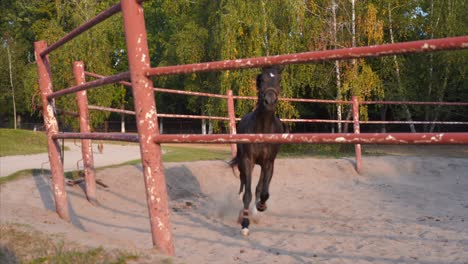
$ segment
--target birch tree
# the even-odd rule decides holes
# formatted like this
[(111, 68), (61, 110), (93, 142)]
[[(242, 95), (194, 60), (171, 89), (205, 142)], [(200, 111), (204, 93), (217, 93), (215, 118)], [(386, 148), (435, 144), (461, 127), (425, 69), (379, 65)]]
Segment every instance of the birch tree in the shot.
[[(401, 100), (405, 101), (407, 100), (405, 87), (403, 86), (400, 68), (400, 64), (396, 55), (393, 55), (393, 58), (395, 74), (397, 82), (399, 95)], [(392, 13), (393, 9), (397, 8), (397, 6), (393, 7), (389, 0), (387, 4), (388, 22), (389, 31), (390, 39), (390, 43), (393, 44), (395, 43), (395, 39), (393, 29), (394, 25)], [(402, 105), (404, 111), (406, 115), (407, 121), (413, 122), (412, 117), (412, 116), (410, 111), (407, 105)], [(415, 127), (413, 123), (410, 123), (409, 126), (412, 133), (415, 133), (416, 131)]]

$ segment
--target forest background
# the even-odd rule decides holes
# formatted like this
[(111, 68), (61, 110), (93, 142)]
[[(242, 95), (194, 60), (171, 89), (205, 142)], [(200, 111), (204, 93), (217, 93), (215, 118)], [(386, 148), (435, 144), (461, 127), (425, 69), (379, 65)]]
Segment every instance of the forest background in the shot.
[[(161, 66), (343, 48), (437, 38), (468, 35), (467, 0), (181, 0), (160, 0), (145, 2), (145, 14), (152, 67)], [(305, 64), (287, 66), (283, 74), (282, 97), (291, 97), (348, 100), (355, 94), (362, 100), (400, 100), (468, 102), (467, 72), (468, 50)], [(117, 2), (113, 0), (18, 0), (12, 1), (0, 0), (0, 127), (26, 127), (26, 123), (38, 123), (42, 121), (39, 111), (33, 108), (39, 102), (37, 74), (33, 48), (34, 41), (45, 40), (50, 44)], [(120, 13), (83, 34), (50, 55), (54, 90), (59, 90), (74, 85), (72, 61), (84, 61), (86, 70), (104, 75), (111, 75), (128, 70), (128, 65), (122, 20)], [(255, 78), (260, 69), (193, 74), (153, 78), (156, 87), (224, 94), (231, 88), (236, 95), (256, 95)], [(361, 106), (360, 118), (364, 120), (427, 120), (468, 121), (468, 107), (400, 106)], [(160, 113), (195, 114), (218, 116), (227, 116), (226, 101), (214, 98), (157, 94), (157, 108)], [(333, 104), (304, 104), (281, 102), (278, 116), (287, 118), (351, 119), (350, 108)], [(88, 91), (89, 104), (133, 110), (133, 99), (129, 89), (117, 84)], [(413, 125), (386, 126), (370, 125), (360, 129), (366, 131), (466, 131), (466, 126)], [(94, 111), (91, 116), (93, 128), (98, 129), (107, 121), (134, 123), (133, 117)], [(348, 130), (347, 126), (338, 124), (293, 125), (293, 132), (339, 132)], [(75, 97), (71, 95), (55, 100), (57, 108), (76, 112)], [(241, 116), (254, 107), (254, 101), (236, 101), (236, 115)], [(225, 124), (202, 121), (202, 132), (224, 129)], [(71, 117), (62, 116), (59, 121), (69, 130), (77, 129), (77, 121)]]

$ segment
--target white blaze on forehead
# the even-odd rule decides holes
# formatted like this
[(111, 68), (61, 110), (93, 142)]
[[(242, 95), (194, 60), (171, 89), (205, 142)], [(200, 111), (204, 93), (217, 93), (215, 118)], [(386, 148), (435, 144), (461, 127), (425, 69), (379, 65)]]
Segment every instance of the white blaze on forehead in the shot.
[(275, 75), (273, 73), (269, 73), (270, 77), (274, 77)]

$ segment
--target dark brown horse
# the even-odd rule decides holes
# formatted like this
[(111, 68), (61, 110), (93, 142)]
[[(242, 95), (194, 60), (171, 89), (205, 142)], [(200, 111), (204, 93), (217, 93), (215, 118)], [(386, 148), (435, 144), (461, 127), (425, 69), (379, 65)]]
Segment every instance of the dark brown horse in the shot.
[[(261, 165), (261, 174), (256, 189), (256, 207), (258, 211), (265, 211), (267, 208), (266, 202), (269, 197), (269, 186), (272, 178), (274, 166), (274, 162), (280, 146), (279, 144), (258, 144), (237, 144), (237, 157), (231, 162), (232, 166), (237, 164), (240, 174), (240, 194), (244, 191), (242, 199), (244, 206), (239, 218), (242, 228), (242, 235), (248, 235), (249, 231), (249, 207), (252, 198), (251, 185), (253, 168), (255, 164)], [(281, 91), (280, 84), (283, 67), (277, 66), (267, 67), (262, 69), (262, 73), (257, 76), (258, 101), (255, 110), (245, 115), (239, 123), (237, 130), (238, 134), (257, 133), (283, 133), (287, 130), (275, 113), (278, 100)]]

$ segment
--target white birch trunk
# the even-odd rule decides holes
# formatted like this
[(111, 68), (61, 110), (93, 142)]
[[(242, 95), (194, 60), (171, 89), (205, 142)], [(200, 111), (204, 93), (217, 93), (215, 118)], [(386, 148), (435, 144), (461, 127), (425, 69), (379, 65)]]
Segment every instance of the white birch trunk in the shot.
[(201, 128), (203, 136), (204, 135), (208, 134), (207, 133), (206, 124), (206, 119), (202, 119)]
[(12, 65), (10, 49), (9, 48), (9, 44), (6, 45), (9, 67), (9, 76), (12, 93), (13, 112), (14, 129), (18, 128), (17, 127), (16, 105), (15, 100), (15, 91), (13, 81)]
[[(403, 86), (401, 81), (401, 77), (399, 65), (396, 54), (395, 56), (394, 54), (393, 59), (395, 66), (395, 70), (397, 79), (397, 83), (400, 95), (403, 100), (407, 100), (403, 94), (404, 91)], [(392, 21), (392, 15), (391, 10), (390, 3), (388, 3), (389, 26), (389, 28), (391, 43), (394, 44), (393, 26)], [(403, 108), (406, 114), (407, 118), (408, 121), (412, 122), (412, 116), (407, 105), (403, 105)], [(410, 129), (412, 133), (415, 133), (416, 131), (415, 127), (413, 123), (410, 123)]]
[(121, 114), (121, 133), (125, 133), (126, 132), (125, 123), (125, 115), (123, 114)]
[(159, 118), (159, 133), (162, 134), (164, 133), (164, 131), (163, 118)]
[[(441, 102), (443, 101), (444, 95), (447, 88), (448, 82), (449, 73), (449, 69), (447, 65), (445, 68), (445, 75), (443, 83), (441, 88), (439, 92), (439, 96), (438, 101)], [(434, 110), (434, 117), (432, 121), (434, 121), (434, 122), (438, 120), (440, 111), (441, 105), (438, 105)], [(431, 133), (433, 132), (435, 128), (435, 124), (433, 123), (432, 122), (429, 132)]]
[(208, 132), (209, 134), (213, 134), (213, 128), (214, 130), (213, 125), (213, 121), (211, 120), (209, 120), (208, 127)]
[[(335, 1), (336, 0), (332, 0), (332, 33), (331, 31), (332, 39), (334, 44), (334, 48), (337, 49), (338, 48), (337, 43), (337, 28), (336, 11), (337, 5)], [(340, 100), (342, 99), (341, 92), (341, 78), (340, 65), (340, 61), (336, 60), (335, 63), (336, 84), (337, 90), (336, 96), (336, 100)], [(341, 121), (342, 119), (342, 106), (341, 104), (337, 104), (337, 119)], [(337, 132), (340, 133), (342, 132), (342, 123), (337, 123)]]

